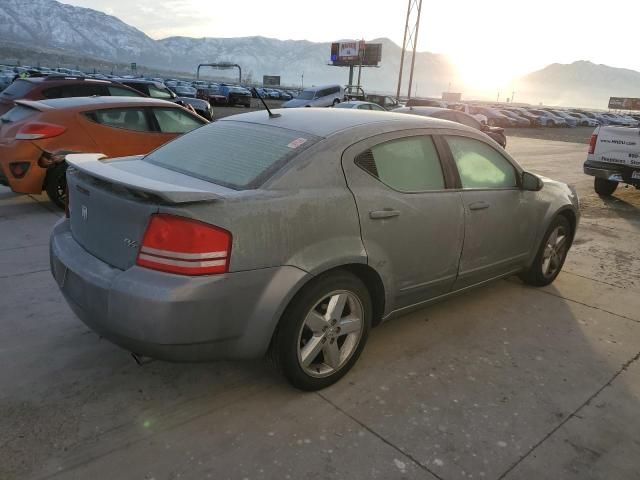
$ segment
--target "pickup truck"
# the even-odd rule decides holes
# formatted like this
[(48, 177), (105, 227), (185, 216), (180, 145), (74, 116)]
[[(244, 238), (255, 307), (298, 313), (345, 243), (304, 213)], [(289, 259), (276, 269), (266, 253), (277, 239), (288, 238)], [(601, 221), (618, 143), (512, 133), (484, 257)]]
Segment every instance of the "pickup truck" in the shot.
[(619, 183), (624, 183), (640, 189), (640, 128), (616, 126), (601, 126), (596, 128), (591, 137), (589, 147), (587, 159), (584, 164), (584, 173), (595, 177), (594, 186), (596, 193), (602, 196), (609, 196), (615, 191)]

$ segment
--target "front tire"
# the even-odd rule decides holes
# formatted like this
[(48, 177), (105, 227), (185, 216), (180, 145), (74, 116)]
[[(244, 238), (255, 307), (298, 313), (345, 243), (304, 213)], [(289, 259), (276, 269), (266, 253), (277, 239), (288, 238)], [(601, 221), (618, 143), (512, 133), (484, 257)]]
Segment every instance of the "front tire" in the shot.
[(618, 182), (612, 181), (606, 179), (600, 178), (594, 178), (594, 189), (597, 194), (601, 196), (610, 196), (614, 193), (618, 186)]
[(66, 200), (67, 191), (66, 174), (67, 166), (66, 161), (48, 169), (45, 179), (45, 190), (51, 202), (61, 209), (64, 209)]
[(336, 98), (336, 99), (333, 100), (332, 106), (334, 107), (341, 102), (340, 101), (340, 100)]
[(293, 299), (283, 314), (274, 337), (271, 349), (272, 358), (289, 382), (298, 389), (309, 391), (322, 389), (336, 382), (350, 370), (357, 360), (365, 345), (371, 325), (372, 317), (372, 305), (369, 292), (363, 283), (357, 277), (346, 271), (337, 271), (320, 276), (304, 287)]
[(573, 234), (569, 222), (565, 216), (559, 214), (551, 224), (547, 231), (537, 254), (532, 264), (528, 270), (520, 274), (521, 280), (525, 283), (534, 286), (546, 286), (553, 282), (560, 272), (564, 264), (565, 260), (573, 239)]

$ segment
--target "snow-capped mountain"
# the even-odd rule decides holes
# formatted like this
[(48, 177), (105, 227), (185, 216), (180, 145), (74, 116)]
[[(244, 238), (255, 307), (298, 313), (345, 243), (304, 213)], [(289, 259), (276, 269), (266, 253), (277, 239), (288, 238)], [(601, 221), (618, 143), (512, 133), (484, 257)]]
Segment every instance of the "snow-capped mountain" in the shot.
[[(304, 85), (330, 83), (347, 84), (348, 69), (328, 66), (330, 44), (293, 40), (279, 40), (262, 37), (224, 38), (197, 38), (177, 37), (155, 40), (117, 18), (95, 10), (67, 5), (54, 0), (0, 0), (0, 62), (21, 60), (26, 63), (35, 59), (43, 65), (56, 66), (74, 58), (87, 69), (120, 70), (133, 61), (149, 70), (194, 73), (198, 64), (228, 61), (241, 65), (244, 77), (260, 83), (263, 75), (280, 75), (283, 85), (300, 86), (304, 73)], [(526, 102), (606, 108), (609, 96), (640, 96), (640, 72), (580, 61), (569, 65), (554, 64), (515, 80), (513, 84), (517, 101)], [(438, 96), (452, 84), (456, 90), (464, 92), (456, 70), (445, 56), (425, 52), (417, 54), (412, 94), (420, 96)], [(363, 68), (362, 83), (369, 92), (395, 92), (400, 58), (400, 47), (387, 38), (369, 40), (383, 43), (381, 68)], [(230, 71), (217, 74), (233, 79), (236, 73)], [(401, 93), (406, 94), (407, 75)], [(409, 66), (409, 54), (404, 65)]]
[[(194, 72), (199, 63), (229, 61), (242, 65), (244, 76), (249, 75), (258, 82), (264, 75), (280, 75), (284, 84), (300, 85), (304, 73), (304, 85), (332, 82), (347, 83), (348, 69), (328, 66), (330, 44), (289, 40), (285, 41), (260, 37), (228, 38), (200, 38), (172, 37), (157, 41), (115, 17), (90, 9), (66, 5), (53, 0), (0, 0), (0, 41), (35, 50), (49, 49), (126, 64), (132, 62), (149, 67), (173, 71)], [(428, 53), (419, 53), (416, 62), (416, 77), (414, 83), (421, 95), (438, 95), (456, 73), (445, 57)], [(370, 91), (395, 91), (400, 54), (400, 48), (388, 39), (377, 39), (383, 44), (381, 68), (363, 68), (363, 80)], [(0, 61), (4, 60), (0, 51)]]
[(51, 47), (72, 51), (78, 54), (109, 59), (137, 58), (148, 56), (155, 62), (161, 61), (157, 54), (153, 55), (157, 45), (155, 41), (140, 31), (124, 23), (117, 18), (95, 10), (67, 5), (53, 0), (0, 0), (0, 39), (35, 47)]

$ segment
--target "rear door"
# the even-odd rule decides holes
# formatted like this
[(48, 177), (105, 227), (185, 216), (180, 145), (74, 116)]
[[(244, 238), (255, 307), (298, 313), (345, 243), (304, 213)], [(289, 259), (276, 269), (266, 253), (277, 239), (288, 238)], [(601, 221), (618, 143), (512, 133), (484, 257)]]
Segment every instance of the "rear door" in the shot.
[(354, 195), (358, 209), (363, 241), (370, 264), (382, 274), (390, 294), (396, 301), (393, 308), (402, 308), (449, 292), (455, 280), (464, 232), (464, 212), (459, 191), (450, 190), (451, 176), (443, 167), (433, 138), (425, 131), (408, 131), (380, 135), (358, 143), (346, 150), (343, 156), (343, 165), (348, 185)]
[(536, 221), (534, 221), (533, 203), (536, 192), (524, 191), (519, 186), (520, 172), (507, 158), (489, 144), (474, 138), (450, 135), (444, 137), (459, 176), (465, 213), (465, 224), (464, 245), (461, 257), (458, 278), (454, 286), (456, 290), (505, 274), (519, 270), (525, 263), (533, 246)]
[(146, 154), (175, 137), (175, 133), (159, 132), (155, 122), (147, 108), (139, 107), (101, 109), (84, 113), (84, 119), (83, 124), (100, 149), (100, 152), (110, 157)]

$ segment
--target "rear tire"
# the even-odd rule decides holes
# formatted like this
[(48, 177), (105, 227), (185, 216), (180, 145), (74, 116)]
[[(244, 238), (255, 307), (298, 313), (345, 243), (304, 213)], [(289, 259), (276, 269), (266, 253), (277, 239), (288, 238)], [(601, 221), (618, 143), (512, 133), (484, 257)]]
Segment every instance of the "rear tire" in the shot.
[(573, 240), (573, 234), (569, 222), (565, 216), (559, 214), (551, 224), (546, 232), (537, 254), (532, 264), (529, 269), (521, 273), (519, 276), (524, 283), (534, 286), (546, 286), (553, 282), (560, 272), (564, 264), (569, 249)]
[(594, 189), (597, 194), (601, 196), (611, 196), (618, 187), (618, 182), (612, 181), (606, 179), (600, 178), (594, 178)]
[(270, 351), (274, 363), (292, 385), (299, 389), (309, 391), (322, 389), (336, 382), (350, 370), (359, 357), (366, 343), (372, 320), (372, 305), (369, 292), (363, 283), (354, 275), (345, 271), (336, 271), (321, 276), (313, 280), (296, 295), (287, 307), (279, 323), (273, 339)]
[(66, 174), (67, 166), (66, 161), (48, 169), (45, 179), (45, 190), (51, 202), (61, 209), (65, 209), (65, 205), (67, 192)]

